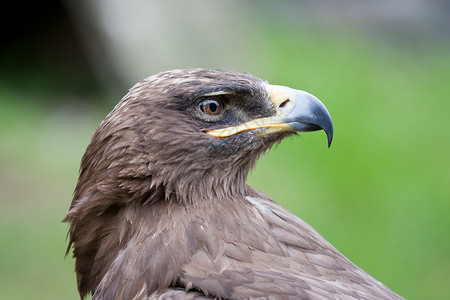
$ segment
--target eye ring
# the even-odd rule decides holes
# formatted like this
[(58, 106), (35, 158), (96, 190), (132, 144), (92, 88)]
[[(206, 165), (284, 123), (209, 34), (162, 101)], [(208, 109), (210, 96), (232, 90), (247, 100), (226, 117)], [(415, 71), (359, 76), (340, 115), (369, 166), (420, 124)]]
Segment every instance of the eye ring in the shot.
[(215, 118), (219, 117), (223, 115), (225, 111), (225, 106), (223, 102), (221, 100), (217, 99), (204, 99), (198, 103), (197, 107), (200, 112), (210, 118)]

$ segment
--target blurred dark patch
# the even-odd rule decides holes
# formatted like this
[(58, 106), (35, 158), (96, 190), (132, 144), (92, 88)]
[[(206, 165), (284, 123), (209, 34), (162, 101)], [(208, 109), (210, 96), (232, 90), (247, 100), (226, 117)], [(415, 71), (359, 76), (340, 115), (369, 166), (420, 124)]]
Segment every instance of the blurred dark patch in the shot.
[[(0, 50), (0, 88), (13, 91), (18, 94), (23, 96), (24, 101), (56, 102), (65, 101), (76, 98), (98, 99), (92, 95), (100, 91), (99, 83), (87, 59), (81, 42), (78, 37), (62, 1), (51, 0), (49, 1), (29, 1), (25, 3), (17, 1), (9, 2), (0, 21), (0, 33), (2, 38)], [(32, 96), (39, 95), (39, 100)]]

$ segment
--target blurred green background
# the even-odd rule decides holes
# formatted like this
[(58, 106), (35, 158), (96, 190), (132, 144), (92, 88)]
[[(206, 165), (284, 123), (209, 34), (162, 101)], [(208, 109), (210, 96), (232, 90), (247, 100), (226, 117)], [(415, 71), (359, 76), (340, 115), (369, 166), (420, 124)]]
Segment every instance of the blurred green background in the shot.
[[(159, 71), (176, 67), (200, 67), (223, 68), (250, 72), (270, 82), (308, 91), (323, 101), (331, 113), (335, 128), (334, 144), (327, 150), (325, 133), (307, 133), (288, 139), (264, 156), (249, 177), (250, 183), (309, 223), (354, 263), (407, 299), (448, 299), (450, 292), (450, 100), (450, 27), (421, 26), (420, 19), (404, 19), (400, 25), (372, 9), (353, 10), (355, 1), (347, 1), (347, 7), (311, 6), (311, 1), (269, 3), (232, 1), (219, 9), (205, 1), (195, 1), (181, 9), (174, 5), (143, 12), (172, 23), (174, 15), (185, 15), (182, 23), (171, 29), (144, 25), (150, 37), (159, 31), (158, 40), (149, 42), (135, 64), (148, 66), (148, 74), (143, 74), (123, 63), (131, 60), (136, 52), (127, 53), (104, 39), (105, 31), (120, 32), (130, 16), (123, 23), (112, 20), (98, 24), (94, 12), (104, 11), (98, 0), (93, 8), (85, 3), (77, 8), (71, 1), (51, 1), (28, 7), (13, 6), (10, 18), (2, 19), (2, 42), (0, 56), (0, 289), (2, 299), (78, 299), (71, 255), (65, 258), (67, 225), (61, 222), (70, 204), (81, 157), (96, 127), (126, 92), (130, 84)], [(213, 21), (212, 33), (189, 29), (208, 27)], [(164, 56), (157, 46), (173, 49)], [(20, 10), (22, 18), (10, 22)], [(121, 55), (128, 59), (114, 59)]]

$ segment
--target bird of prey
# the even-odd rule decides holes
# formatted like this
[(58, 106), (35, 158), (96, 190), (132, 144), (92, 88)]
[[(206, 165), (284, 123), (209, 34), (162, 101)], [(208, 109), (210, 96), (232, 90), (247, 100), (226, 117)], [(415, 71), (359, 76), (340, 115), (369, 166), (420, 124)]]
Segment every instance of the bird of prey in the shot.
[(303, 91), (270, 84), (250, 74), (218, 70), (189, 69), (164, 72), (147, 78), (135, 85), (104, 120), (96, 131), (82, 159), (79, 178), (71, 205), (64, 221), (70, 222), (68, 251), (73, 248), (78, 287), (81, 298), (91, 294), (94, 299), (378, 299), (403, 299), (350, 262), (309, 225), (245, 182), (248, 174), (260, 155), (282, 140), (296, 133), (324, 129), (330, 146), (333, 135), (333, 125), (327, 109), (316, 97)]

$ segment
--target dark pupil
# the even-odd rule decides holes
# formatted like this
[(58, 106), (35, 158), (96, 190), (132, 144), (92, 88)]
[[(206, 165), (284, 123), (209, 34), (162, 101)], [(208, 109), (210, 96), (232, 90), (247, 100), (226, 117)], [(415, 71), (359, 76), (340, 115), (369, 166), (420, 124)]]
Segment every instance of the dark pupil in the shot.
[(205, 105), (209, 105), (209, 110), (214, 113), (215, 113), (218, 107), (218, 104), (214, 102), (211, 102)]

